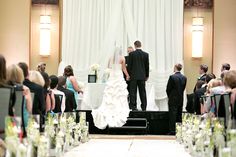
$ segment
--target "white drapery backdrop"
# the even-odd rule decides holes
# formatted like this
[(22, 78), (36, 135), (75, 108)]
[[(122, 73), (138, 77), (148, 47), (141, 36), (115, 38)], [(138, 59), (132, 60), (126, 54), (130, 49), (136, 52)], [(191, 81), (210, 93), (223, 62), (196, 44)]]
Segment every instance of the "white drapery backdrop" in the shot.
[(78, 80), (85, 82), (87, 82), (87, 76), (90, 71), (90, 65), (96, 63), (100, 64), (102, 68), (99, 73), (102, 75), (103, 71), (102, 69), (106, 68), (108, 59), (113, 52), (114, 46), (121, 46), (125, 56), (126, 54), (126, 48), (131, 45), (132, 47), (135, 40), (140, 40), (142, 43), (142, 49), (150, 54), (149, 55), (151, 69), (149, 81), (155, 85), (155, 98), (159, 106), (162, 105), (161, 110), (167, 110), (166, 93), (166, 84), (169, 76), (173, 71), (174, 64), (178, 62), (183, 64), (183, 0), (63, 0), (63, 11), (62, 46), (62, 60), (60, 64), (58, 74), (61, 75), (65, 65), (72, 65), (76, 76), (78, 76)]

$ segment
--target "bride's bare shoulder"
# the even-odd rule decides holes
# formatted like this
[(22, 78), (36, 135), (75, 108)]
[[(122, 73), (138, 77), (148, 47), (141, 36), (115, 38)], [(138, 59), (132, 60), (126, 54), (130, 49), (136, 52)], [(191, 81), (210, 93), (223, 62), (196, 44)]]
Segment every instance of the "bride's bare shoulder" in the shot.
[(126, 57), (122, 56), (120, 58), (120, 64), (124, 63), (125, 62), (125, 58)]

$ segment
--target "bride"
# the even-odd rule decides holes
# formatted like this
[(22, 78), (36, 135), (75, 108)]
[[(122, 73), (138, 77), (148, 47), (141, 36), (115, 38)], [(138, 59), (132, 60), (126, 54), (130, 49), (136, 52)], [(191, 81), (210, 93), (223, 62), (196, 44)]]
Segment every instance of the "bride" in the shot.
[(126, 68), (124, 55), (122, 57), (122, 52), (120, 48), (116, 48), (113, 55), (109, 60), (109, 68), (111, 68), (110, 76), (106, 84), (106, 86), (103, 95), (102, 103), (98, 109), (96, 109), (92, 110), (92, 114), (94, 123), (97, 128), (101, 129), (105, 129), (107, 126), (112, 127), (119, 127), (123, 126), (126, 122), (130, 112), (127, 98), (128, 94), (126, 81), (124, 79), (122, 71), (124, 72), (127, 80), (131, 79), (130, 78)]

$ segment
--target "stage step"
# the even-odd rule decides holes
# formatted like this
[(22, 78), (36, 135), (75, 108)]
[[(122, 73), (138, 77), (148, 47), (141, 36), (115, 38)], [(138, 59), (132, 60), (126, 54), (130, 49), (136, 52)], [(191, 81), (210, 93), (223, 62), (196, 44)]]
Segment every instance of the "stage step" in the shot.
[(128, 119), (125, 125), (121, 127), (109, 127), (108, 130), (109, 134), (147, 134), (148, 130), (148, 123), (146, 118), (128, 118)]

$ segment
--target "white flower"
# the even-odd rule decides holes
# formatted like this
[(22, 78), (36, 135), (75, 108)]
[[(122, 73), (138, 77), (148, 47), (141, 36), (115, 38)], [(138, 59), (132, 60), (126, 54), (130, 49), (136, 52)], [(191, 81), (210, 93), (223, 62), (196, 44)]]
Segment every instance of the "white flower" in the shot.
[(92, 64), (90, 67), (92, 71), (96, 71), (100, 69), (100, 65), (98, 64)]
[(64, 133), (61, 131), (59, 131), (58, 136), (60, 137), (64, 137)]

